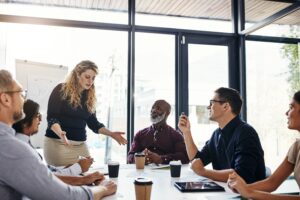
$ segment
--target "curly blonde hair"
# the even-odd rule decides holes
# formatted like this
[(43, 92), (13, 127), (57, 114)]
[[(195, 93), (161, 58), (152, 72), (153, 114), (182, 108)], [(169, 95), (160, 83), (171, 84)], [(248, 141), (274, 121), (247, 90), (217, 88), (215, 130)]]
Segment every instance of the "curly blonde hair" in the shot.
[[(82, 107), (81, 102), (81, 96), (80, 87), (78, 79), (78, 75), (79, 76), (87, 70), (93, 70), (97, 75), (98, 73), (98, 68), (96, 64), (88, 60), (84, 60), (77, 64), (70, 74), (67, 78), (65, 84), (63, 84), (62, 89), (62, 94), (63, 92), (62, 98), (69, 101), (73, 108)], [(95, 112), (96, 102), (96, 96), (94, 83), (89, 90), (87, 92), (87, 99), (85, 103), (89, 112), (91, 113)]]

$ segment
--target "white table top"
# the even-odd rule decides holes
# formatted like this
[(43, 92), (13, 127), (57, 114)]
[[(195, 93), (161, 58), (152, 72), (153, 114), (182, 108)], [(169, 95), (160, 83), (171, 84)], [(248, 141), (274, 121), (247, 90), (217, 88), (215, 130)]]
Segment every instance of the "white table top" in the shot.
[[(135, 200), (134, 179), (138, 177), (146, 177), (152, 179), (153, 183), (152, 187), (151, 198), (153, 200), (200, 200), (206, 199), (211, 200), (238, 199), (240, 198), (233, 198), (239, 196), (238, 194), (234, 193), (227, 187), (226, 183), (216, 182), (217, 183), (225, 188), (226, 192), (208, 192), (182, 193), (174, 186), (174, 182), (195, 181), (200, 180), (206, 178), (196, 175), (189, 167), (189, 165), (183, 165), (181, 170), (181, 174), (180, 178), (172, 178), (170, 175), (170, 169), (153, 169), (153, 166), (145, 166), (145, 169), (141, 170), (135, 169), (135, 164), (131, 164), (127, 165), (120, 165), (119, 176), (118, 178), (109, 179), (117, 183), (118, 186), (117, 193), (113, 195), (104, 198), (104, 200)], [(284, 182), (280, 188), (275, 193), (294, 192), (299, 192), (298, 186), (294, 180), (289, 180)], [(103, 167), (97, 167), (93, 170), (100, 170), (100, 172), (107, 171), (107, 166)]]
[[(174, 182), (179, 181), (194, 181), (199, 180), (204, 178), (197, 175), (190, 169), (188, 165), (183, 165), (181, 171), (181, 178), (172, 178), (170, 175), (170, 169), (152, 169), (152, 166), (145, 166), (145, 169), (141, 170), (135, 169), (135, 164), (130, 165), (120, 165), (119, 176), (118, 178), (109, 179), (114, 181), (118, 184), (118, 188), (117, 193), (111, 196), (105, 197), (104, 200), (113, 200), (117, 199), (124, 200), (134, 200), (135, 198), (134, 179), (138, 177), (146, 177), (151, 178), (153, 182), (151, 196), (151, 200), (194, 200), (207, 199), (206, 196), (215, 196), (220, 197), (222, 194), (223, 198), (216, 198), (219, 199), (224, 199), (225, 195), (229, 197), (237, 196), (238, 195), (233, 193), (226, 187), (226, 183), (217, 183), (221, 185), (226, 188), (226, 192), (223, 192), (185, 193), (180, 192), (174, 185)], [(106, 169), (103, 170), (106, 171)]]

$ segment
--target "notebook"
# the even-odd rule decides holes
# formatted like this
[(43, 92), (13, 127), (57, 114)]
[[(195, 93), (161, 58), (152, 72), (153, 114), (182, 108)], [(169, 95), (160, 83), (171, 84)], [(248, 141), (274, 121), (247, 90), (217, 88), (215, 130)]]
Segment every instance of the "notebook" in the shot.
[(225, 191), (225, 189), (223, 187), (212, 181), (194, 181), (192, 182), (175, 182), (174, 186), (180, 190), (182, 192), (212, 192), (221, 191)]

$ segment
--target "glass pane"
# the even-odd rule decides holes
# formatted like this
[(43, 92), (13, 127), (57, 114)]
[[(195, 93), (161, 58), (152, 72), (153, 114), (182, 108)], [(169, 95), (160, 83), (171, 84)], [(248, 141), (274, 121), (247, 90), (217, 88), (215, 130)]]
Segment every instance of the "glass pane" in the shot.
[(287, 118), (285, 113), (288, 109), (292, 94), (300, 88), (299, 63), (298, 49), (297, 45), (256, 42), (249, 42), (246, 43), (247, 47), (246, 57), (247, 63), (247, 69), (246, 73), (247, 77), (247, 115), (248, 121), (257, 131), (261, 140), (265, 155), (266, 165), (271, 168), (273, 172), (283, 160), (287, 153), (288, 149), (294, 141), (297, 135), (296, 131), (292, 131), (287, 128)]
[[(14, 72), (16, 60), (28, 61), (32, 61), (49, 65), (49, 64), (67, 66), (69, 72), (73, 69), (76, 64), (82, 60), (90, 59), (99, 66), (99, 74), (96, 79), (95, 83), (97, 95), (97, 116), (100, 122), (104, 123), (109, 129), (114, 130), (126, 131), (127, 91), (127, 32), (115, 31), (109, 31), (48, 26), (11, 24), (0, 23), (1, 51), (2, 63), (7, 66), (10, 71)], [(88, 138), (87, 142), (91, 152), (96, 161), (103, 163), (104, 161), (106, 146), (106, 136), (95, 134), (87, 128), (88, 134)], [(111, 154), (111, 159), (115, 159), (125, 163), (126, 159), (126, 146), (120, 146), (113, 140), (112, 147), (109, 151)], [(53, 88), (50, 88), (44, 100), (36, 99), (34, 91), (28, 90), (28, 98), (35, 100), (41, 105), (41, 110), (46, 118), (48, 97)], [(47, 124), (45, 117), (41, 123), (39, 133), (34, 140), (34, 145), (42, 147), (43, 142), (43, 138)], [(43, 78), (47, 79), (51, 79), (46, 73)], [(30, 79), (33, 74), (26, 78)]]
[(245, 18), (246, 22), (253, 23), (259, 22), (259, 21), (263, 20), (268, 17), (291, 5), (291, 3), (282, 2), (274, 1), (251, 0), (250, 0), (245, 0)]
[[(284, 18), (258, 30), (252, 33), (252, 34), (259, 35), (271, 36), (280, 37), (296, 38), (300, 38), (300, 11), (298, 11), (298, 15), (296, 19), (295, 16), (290, 15)], [(295, 19), (299, 20), (294, 22), (299, 24), (293, 24)]]
[[(246, 27), (248, 28), (261, 21), (288, 7), (292, 5), (291, 3), (281, 2), (276, 1), (276, 2), (269, 1), (253, 0), (246, 0), (245, 3)], [(250, 34), (260, 35), (271, 36), (283, 37), (300, 38), (300, 11), (298, 10), (276, 21), (271, 24), (264, 27)]]
[(221, 32), (232, 32), (231, 15), (231, 0), (212, 0), (208, 1), (204, 0), (191, 0), (187, 1), (177, 0), (166, 0), (162, 1), (156, 0), (136, 0), (136, 25), (155, 26), (173, 28), (186, 29), (201, 30)]
[(170, 126), (174, 127), (175, 123), (175, 59), (174, 55), (175, 49), (175, 37), (170, 35), (153, 34), (143, 33), (136, 33), (136, 46), (135, 50), (136, 54), (135, 84), (135, 133), (138, 131), (151, 125), (150, 118), (150, 110), (155, 100), (163, 99), (170, 103), (172, 109), (167, 121)]
[(208, 119), (209, 115), (207, 107), (209, 105), (209, 101), (213, 96), (216, 89), (220, 87), (228, 87), (228, 47), (224, 46), (204, 45), (193, 44), (189, 44), (188, 48), (189, 82), (189, 117), (191, 124), (191, 129), (195, 143), (198, 148), (202, 148), (205, 143), (211, 136), (213, 131), (218, 127), (216, 123), (213, 122)]
[(112, 0), (108, 3), (107, 1), (48, 1), (44, 2), (40, 1), (35, 1), (31, 3), (27, 3), (23, 4), (19, 3), (0, 3), (0, 14), (16, 15), (21, 16), (40, 17), (44, 18), (63, 19), (84, 21), (101, 22), (111, 23), (128, 24), (128, 1), (122, 0)]

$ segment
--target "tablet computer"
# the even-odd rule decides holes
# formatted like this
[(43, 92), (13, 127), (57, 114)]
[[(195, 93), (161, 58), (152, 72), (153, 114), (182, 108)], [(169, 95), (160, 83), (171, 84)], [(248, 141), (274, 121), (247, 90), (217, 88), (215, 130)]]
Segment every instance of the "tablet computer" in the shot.
[(180, 190), (182, 192), (212, 192), (221, 191), (225, 191), (225, 189), (223, 187), (212, 181), (194, 181), (192, 182), (175, 182), (174, 186)]

